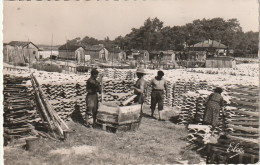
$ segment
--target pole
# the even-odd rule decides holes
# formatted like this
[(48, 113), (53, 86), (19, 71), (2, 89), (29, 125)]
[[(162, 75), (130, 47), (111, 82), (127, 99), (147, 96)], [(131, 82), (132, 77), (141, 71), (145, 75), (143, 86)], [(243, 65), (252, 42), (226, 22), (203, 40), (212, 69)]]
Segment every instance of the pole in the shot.
[(30, 41), (29, 43), (29, 39), (28, 37), (28, 42), (27, 49), (29, 56), (29, 72), (30, 70), (30, 52), (29, 47)]
[(51, 47), (51, 57), (50, 55), (51, 59), (51, 66), (52, 64), (52, 52), (53, 40), (53, 34), (52, 32), (52, 36)]
[(112, 59), (112, 69), (114, 65), (114, 56), (113, 58), (114, 54), (114, 46), (113, 44), (113, 48)]
[[(66, 57), (65, 58), (66, 62), (65, 65), (66, 66), (65, 69), (65, 75), (66, 73), (66, 67), (68, 67), (68, 56), (66, 61)], [(68, 40), (67, 42), (67, 36), (66, 38), (66, 52), (68, 55), (68, 49), (67, 44)]]
[[(221, 40), (219, 40), (219, 44), (218, 51), (220, 48), (220, 46), (221, 42), (220, 44)], [(218, 58), (219, 55), (219, 50), (217, 56)]]
[(83, 74), (85, 74), (85, 52), (84, 55), (84, 70)]

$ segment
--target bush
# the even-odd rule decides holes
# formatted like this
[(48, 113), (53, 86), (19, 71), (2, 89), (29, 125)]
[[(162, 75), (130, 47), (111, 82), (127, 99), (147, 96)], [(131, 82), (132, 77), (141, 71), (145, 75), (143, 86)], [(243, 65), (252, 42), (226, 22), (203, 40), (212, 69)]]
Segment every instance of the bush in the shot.
[(25, 63), (19, 62), (21, 63), (16, 63), (13, 65), (18, 66), (27, 66), (27, 64)]
[(85, 65), (85, 69), (84, 66), (79, 66), (75, 69), (79, 72), (88, 72), (88, 69)]
[(62, 71), (62, 69), (57, 65), (51, 64), (47, 64), (49, 65), (45, 65), (43, 68), (44, 71), (51, 72), (57, 72), (61, 73)]
[(34, 64), (31, 66), (35, 69), (49, 72), (57, 72), (61, 73), (62, 71), (62, 70), (58, 65), (52, 64), (44, 64), (40, 63), (38, 64)]
[(247, 60), (243, 60), (242, 63), (249, 63), (249, 61)]

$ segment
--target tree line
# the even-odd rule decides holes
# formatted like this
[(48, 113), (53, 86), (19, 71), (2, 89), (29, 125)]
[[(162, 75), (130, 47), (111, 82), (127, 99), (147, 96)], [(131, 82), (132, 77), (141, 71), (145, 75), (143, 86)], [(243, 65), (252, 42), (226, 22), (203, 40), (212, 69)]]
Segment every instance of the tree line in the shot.
[(87, 36), (81, 39), (78, 37), (72, 40), (68, 41), (68, 43), (93, 45), (100, 44), (104, 44), (108, 49), (112, 49), (115, 45), (125, 50), (134, 49), (139, 49), (151, 51), (156, 50), (164, 50), (185, 51), (185, 47), (187, 47), (202, 41), (210, 39), (220, 42), (225, 45), (230, 49), (234, 49), (234, 56), (246, 57), (249, 54), (258, 54), (258, 40), (259, 32), (243, 32), (242, 28), (238, 20), (234, 19), (224, 20), (223, 18), (203, 19), (199, 19), (195, 20), (191, 23), (188, 23), (182, 26), (164, 26), (162, 21), (157, 18), (148, 18), (141, 27), (137, 28), (132, 28), (130, 33), (129, 33), (124, 36), (119, 36), (112, 40), (107, 37), (103, 40), (98, 40), (92, 37)]

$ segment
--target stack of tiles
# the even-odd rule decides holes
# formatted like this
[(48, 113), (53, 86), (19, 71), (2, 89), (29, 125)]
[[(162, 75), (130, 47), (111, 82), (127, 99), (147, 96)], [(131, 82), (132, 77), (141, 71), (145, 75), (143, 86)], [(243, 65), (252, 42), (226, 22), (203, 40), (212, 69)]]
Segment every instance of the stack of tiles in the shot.
[(173, 105), (179, 107), (183, 104), (183, 93), (185, 93), (185, 82), (184, 80), (180, 80), (180, 79), (175, 83), (174, 88), (174, 101)]
[(211, 135), (211, 127), (206, 125), (189, 125), (188, 128), (189, 134), (187, 138), (187, 140), (191, 143), (204, 143), (204, 144), (208, 143), (209, 139)]

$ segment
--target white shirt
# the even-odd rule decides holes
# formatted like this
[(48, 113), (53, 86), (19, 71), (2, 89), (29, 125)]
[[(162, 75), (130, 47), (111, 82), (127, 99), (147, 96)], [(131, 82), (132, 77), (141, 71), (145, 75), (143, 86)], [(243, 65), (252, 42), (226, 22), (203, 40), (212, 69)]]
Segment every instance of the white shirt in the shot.
[(163, 77), (161, 80), (158, 80), (155, 78), (151, 80), (151, 83), (152, 89), (159, 90), (164, 90), (166, 86), (166, 81)]

